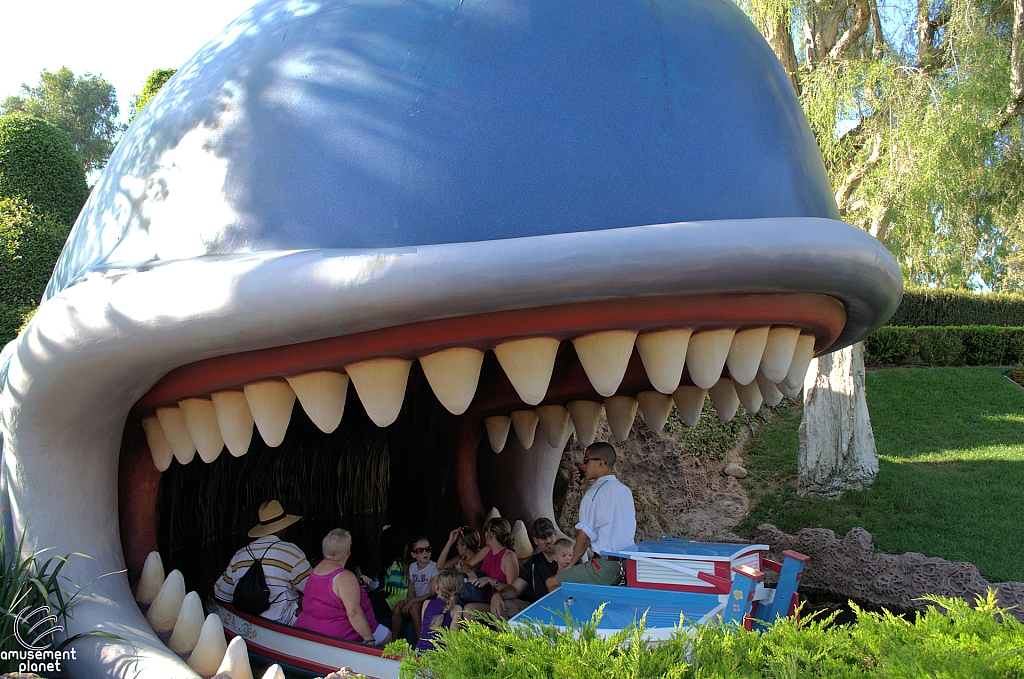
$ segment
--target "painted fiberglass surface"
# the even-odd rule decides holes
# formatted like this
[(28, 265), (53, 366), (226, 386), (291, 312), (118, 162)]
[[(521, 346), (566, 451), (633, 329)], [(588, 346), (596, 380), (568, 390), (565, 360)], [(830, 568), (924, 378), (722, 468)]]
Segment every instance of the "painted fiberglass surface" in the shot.
[(513, 618), (514, 622), (534, 621), (543, 624), (563, 625), (566, 613), (575, 620), (583, 622), (589, 621), (597, 610), (604, 607), (598, 628), (604, 630), (617, 630), (639, 622), (646, 613), (646, 627), (651, 628), (672, 628), (680, 624), (680, 614), (688, 621), (693, 622), (699, 620), (719, 604), (719, 595), (603, 586), (575, 583), (565, 583), (558, 589), (542, 598)]

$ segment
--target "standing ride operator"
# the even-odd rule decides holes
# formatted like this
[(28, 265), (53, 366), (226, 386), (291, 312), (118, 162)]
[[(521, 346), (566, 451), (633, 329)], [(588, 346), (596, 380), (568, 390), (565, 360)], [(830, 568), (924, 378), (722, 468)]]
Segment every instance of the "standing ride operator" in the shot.
[[(582, 467), (573, 472), (573, 481), (581, 485), (584, 479), (592, 483), (582, 498), (579, 511), (578, 534), (568, 569), (558, 572), (556, 576), (558, 583), (577, 582), (606, 585), (618, 585), (623, 579), (622, 558), (611, 554), (634, 544), (636, 528), (635, 510), (632, 491), (615, 477), (614, 470), (617, 455), (614, 446), (605, 442), (596, 442), (585, 450)], [(584, 563), (579, 563), (588, 547), (593, 549), (594, 557)]]

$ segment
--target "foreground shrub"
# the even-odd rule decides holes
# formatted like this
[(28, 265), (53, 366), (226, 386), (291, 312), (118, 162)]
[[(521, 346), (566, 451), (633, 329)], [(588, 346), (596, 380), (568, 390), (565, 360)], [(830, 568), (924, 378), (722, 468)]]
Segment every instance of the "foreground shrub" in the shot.
[(678, 630), (670, 641), (650, 647), (643, 640), (643, 623), (605, 639), (595, 632), (600, 613), (587, 623), (568, 621), (568, 633), (544, 626), (514, 626), (490, 618), (487, 625), (472, 623), (457, 631), (442, 630), (443, 650), (415, 657), (402, 642), (388, 646), (388, 652), (404, 651), (400, 671), (401, 679), (574, 679), (605, 678), (622, 679), (663, 677), (705, 679), (734, 677), (759, 678), (972, 677), (982, 679), (1024, 679), (1024, 626), (997, 608), (994, 592), (979, 600), (974, 608), (959, 600), (939, 599), (912, 622), (886, 613), (870, 613), (855, 608), (858, 620), (850, 625), (832, 625), (832, 618), (799, 621), (793, 618), (778, 621), (762, 634), (748, 633), (734, 626), (710, 625), (694, 629), (691, 635)]
[(865, 340), (865, 362), (870, 365), (896, 365), (920, 362), (935, 366), (990, 365), (1009, 365), (1024, 361), (1024, 327), (974, 326), (934, 327), (927, 326), (913, 327), (883, 326)]

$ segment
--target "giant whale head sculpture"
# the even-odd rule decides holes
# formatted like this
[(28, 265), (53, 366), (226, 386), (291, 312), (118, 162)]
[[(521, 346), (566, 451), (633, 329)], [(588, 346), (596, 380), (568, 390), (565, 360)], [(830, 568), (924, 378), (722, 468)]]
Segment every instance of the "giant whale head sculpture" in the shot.
[[(873, 237), (840, 221), (818, 149), (785, 74), (762, 37), (735, 5), (714, 0), (585, 3), (512, 0), (331, 1), (269, 0), (250, 10), (179, 70), (129, 129), (78, 219), (35, 318), (2, 355), (3, 493), (10, 525), (27, 532), (29, 546), (89, 554), (68, 568), (76, 583), (126, 569), (94, 583), (78, 606), (70, 631), (106, 629), (122, 639), (80, 639), (74, 676), (195, 676), (151, 632), (130, 591), (149, 550), (168, 548), (157, 525), (174, 506), (205, 501), (210, 522), (252, 523), (260, 497), (243, 497), (237, 485), (202, 486), (203, 474), (236, 470), (256, 453), (272, 457), (297, 427), (311, 436), (356, 427), (385, 427), (392, 461), (385, 480), (389, 514), (437, 535), (458, 520), (477, 524), (491, 504), (524, 521), (550, 514), (560, 451), (573, 427), (582, 440), (591, 439), (603, 402), (617, 432), (629, 431), (639, 394), (645, 418), (660, 425), (673, 397), (690, 420), (709, 389), (721, 417), (800, 387), (809, 357), (860, 341), (892, 314), (903, 290), (897, 263)], [(316, 478), (292, 472), (297, 503)], [(188, 545), (198, 560), (206, 534)]]

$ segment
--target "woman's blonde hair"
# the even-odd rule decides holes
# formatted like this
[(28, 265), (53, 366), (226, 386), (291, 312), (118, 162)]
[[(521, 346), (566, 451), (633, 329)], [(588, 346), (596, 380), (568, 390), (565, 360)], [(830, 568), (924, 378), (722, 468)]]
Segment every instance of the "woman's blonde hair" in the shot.
[(485, 533), (489, 532), (494, 536), (498, 543), (509, 549), (514, 549), (514, 538), (511, 526), (507, 520), (500, 517), (490, 519), (483, 528)]
[(443, 622), (444, 616), (450, 612), (454, 605), (456, 596), (462, 589), (464, 582), (462, 574), (452, 568), (448, 568), (439, 572), (435, 580), (435, 586), (437, 590), (438, 597), (446, 601), (445, 607), (440, 615), (436, 616), (431, 620), (429, 625), (430, 629), (435, 629)]

